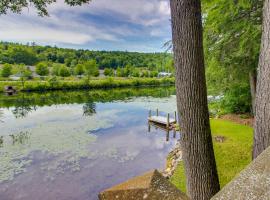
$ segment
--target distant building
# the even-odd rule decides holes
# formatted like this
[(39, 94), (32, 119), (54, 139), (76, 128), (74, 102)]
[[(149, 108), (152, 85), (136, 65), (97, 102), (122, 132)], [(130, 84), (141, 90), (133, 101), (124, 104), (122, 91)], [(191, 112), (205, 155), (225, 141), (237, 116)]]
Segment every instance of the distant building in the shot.
[(164, 72), (159, 72), (158, 75), (158, 77), (171, 77), (172, 75), (172, 73)]
[[(32, 76), (35, 78), (38, 78), (43, 77), (39, 75), (36, 73), (36, 67), (34, 66), (27, 66), (28, 69), (32, 72)], [(46, 77), (46, 76), (42, 76), (44, 77)]]
[(103, 68), (102, 71), (100, 68), (99, 73), (99, 77), (105, 77)]
[[(36, 73), (35, 70), (35, 66), (26, 66), (27, 69), (31, 71), (33, 79), (34, 78), (41, 78), (41, 76)], [(16, 73), (18, 74), (14, 74), (9, 77), (10, 79), (15, 80), (19, 80), (21, 77), (22, 76), (21, 73)]]

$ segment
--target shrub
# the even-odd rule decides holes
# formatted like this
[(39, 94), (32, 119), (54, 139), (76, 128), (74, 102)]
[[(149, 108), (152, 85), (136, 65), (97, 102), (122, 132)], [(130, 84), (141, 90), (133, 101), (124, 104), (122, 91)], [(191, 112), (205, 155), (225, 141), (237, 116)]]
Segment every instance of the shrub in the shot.
[(36, 69), (36, 73), (41, 76), (47, 76), (49, 74), (49, 70), (48, 66), (44, 63), (39, 63), (38, 65), (37, 63)]
[(9, 64), (4, 64), (4, 65), (1, 72), (1, 76), (4, 77), (10, 77), (8, 76), (12, 75), (12, 66)]
[(75, 68), (75, 73), (76, 75), (80, 75), (80, 76), (84, 74), (85, 70), (84, 71), (84, 66), (81, 64), (77, 64)]
[(69, 68), (65, 67), (66, 66), (61, 66), (61, 68), (59, 70), (59, 76), (64, 77), (69, 77), (71, 74)]
[(114, 74), (114, 69), (110, 68), (105, 68), (104, 71), (104, 75), (107, 76), (113, 76)]

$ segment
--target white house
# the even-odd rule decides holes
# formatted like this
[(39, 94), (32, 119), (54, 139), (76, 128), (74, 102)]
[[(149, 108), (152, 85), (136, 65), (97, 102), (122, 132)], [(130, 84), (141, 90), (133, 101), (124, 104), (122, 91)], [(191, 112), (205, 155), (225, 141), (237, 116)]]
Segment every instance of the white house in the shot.
[(158, 77), (168, 77), (172, 76), (172, 73), (164, 72), (159, 72), (158, 75)]

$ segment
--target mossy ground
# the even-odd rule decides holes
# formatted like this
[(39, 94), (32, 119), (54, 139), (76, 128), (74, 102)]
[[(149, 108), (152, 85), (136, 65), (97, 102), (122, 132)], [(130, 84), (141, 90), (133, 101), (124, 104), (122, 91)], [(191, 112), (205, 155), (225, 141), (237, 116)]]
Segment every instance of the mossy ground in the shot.
[[(220, 183), (221, 187), (223, 187), (230, 181), (242, 170), (251, 162), (252, 140), (252, 134), (253, 130), (250, 126), (241, 125), (231, 122), (219, 119), (211, 120), (211, 128), (213, 137), (218, 136), (223, 136), (226, 138), (224, 142), (221, 143), (217, 142), (213, 139), (214, 144), (214, 148), (218, 171)], [(174, 174), (171, 178), (171, 182), (177, 186), (180, 190), (186, 192), (186, 185), (183, 162), (180, 162)]]

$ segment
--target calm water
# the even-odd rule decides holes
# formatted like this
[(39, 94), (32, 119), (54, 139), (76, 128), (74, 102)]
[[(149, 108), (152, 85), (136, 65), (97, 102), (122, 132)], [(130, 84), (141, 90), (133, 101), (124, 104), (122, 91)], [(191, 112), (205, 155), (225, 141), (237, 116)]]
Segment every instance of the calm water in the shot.
[(83, 200), (87, 199), (96, 200), (98, 192), (154, 168), (161, 169), (165, 167), (166, 157), (179, 137), (179, 133), (174, 140), (172, 132), (168, 141), (166, 141), (166, 132), (152, 128), (150, 134), (148, 130), (147, 119), (149, 109), (159, 108), (161, 111), (172, 112), (176, 110), (175, 89), (167, 88), (122, 89), (68, 92), (61, 92), (20, 94), (10, 97), (0, 96), (0, 106), (1, 114), (0, 121), (0, 200)]

